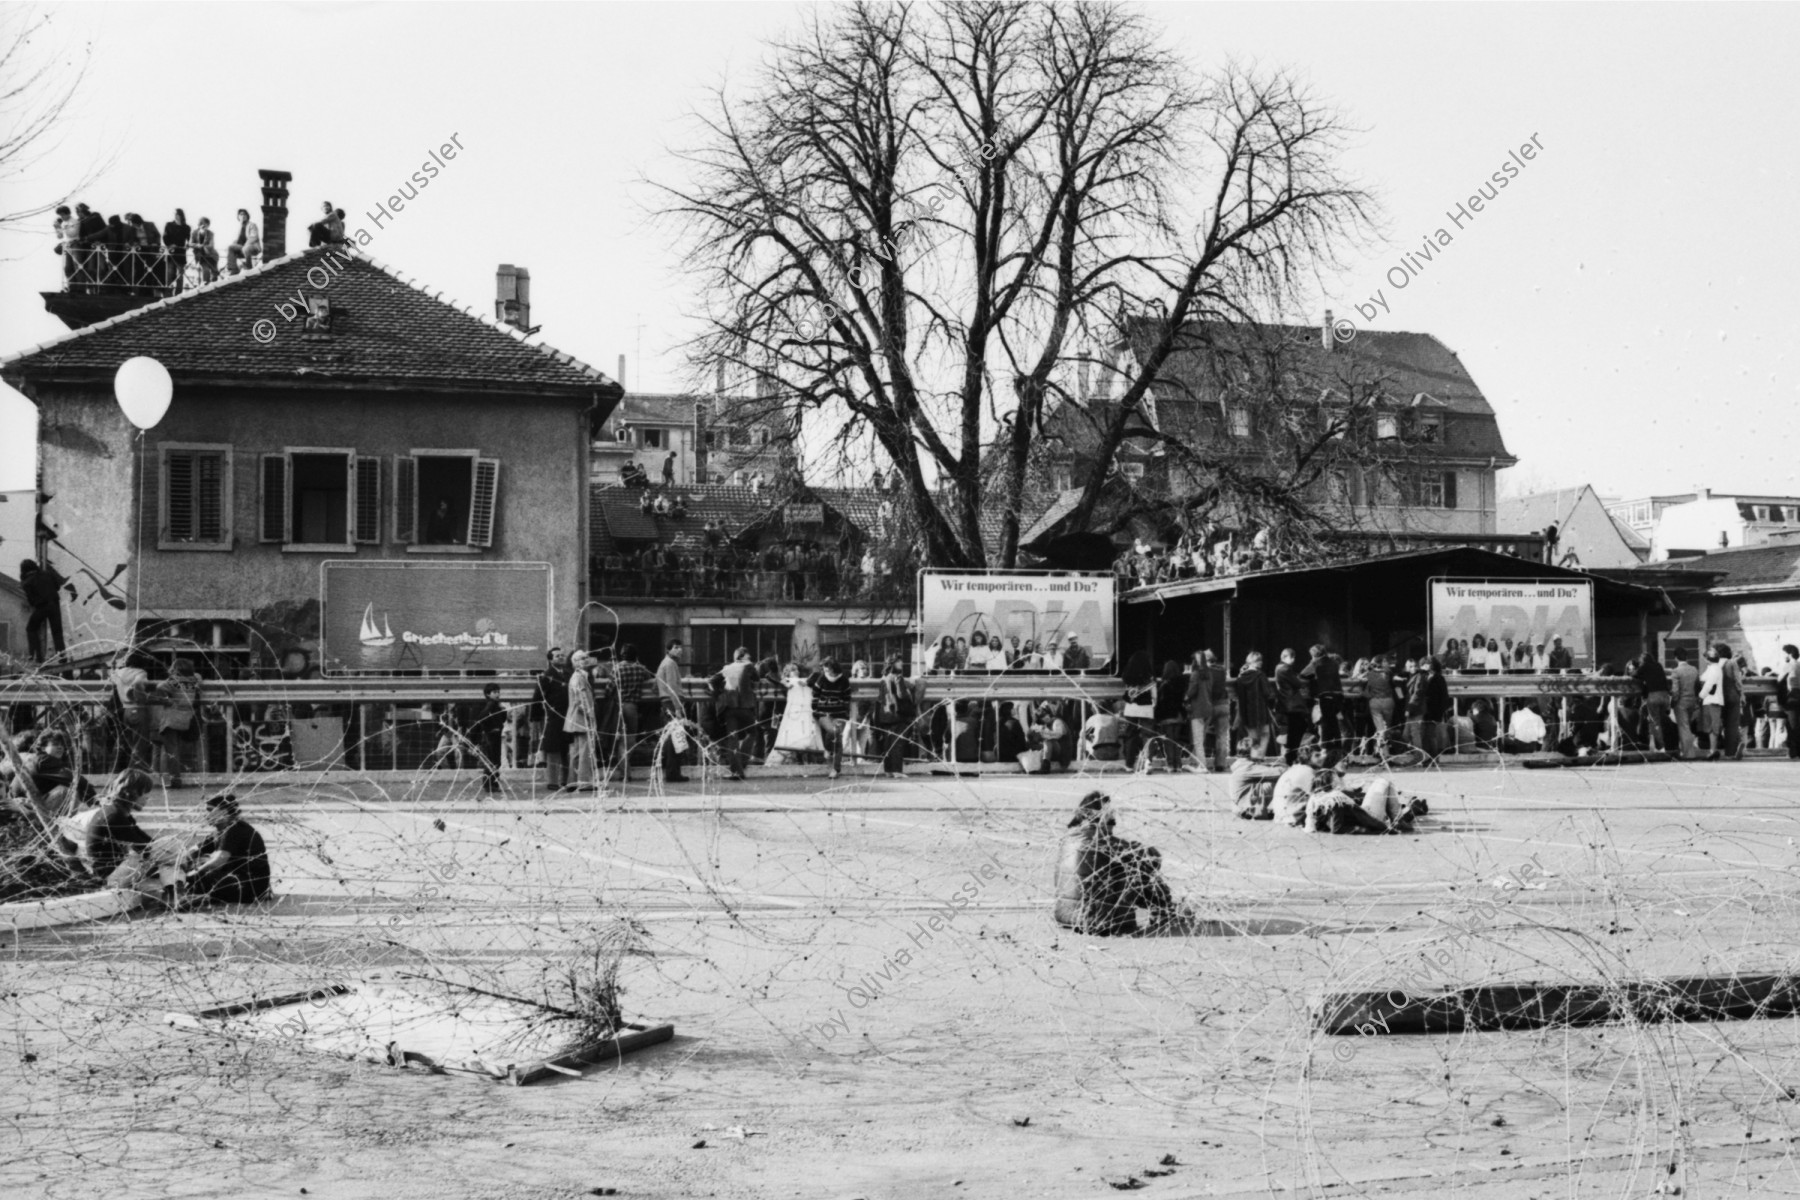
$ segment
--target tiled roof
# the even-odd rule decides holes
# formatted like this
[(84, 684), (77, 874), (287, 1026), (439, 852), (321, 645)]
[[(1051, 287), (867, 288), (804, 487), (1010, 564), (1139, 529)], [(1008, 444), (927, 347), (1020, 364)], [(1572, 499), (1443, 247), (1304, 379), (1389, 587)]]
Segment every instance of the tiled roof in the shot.
[[(0, 370), (9, 380), (61, 372), (111, 371), (135, 354), (156, 357), (177, 377), (259, 377), (474, 386), (585, 393), (617, 387), (606, 375), (565, 353), (528, 341), (521, 333), (353, 250), (319, 248), (277, 259), (251, 271), (162, 300), (61, 336), (0, 361)], [(293, 307), (297, 293), (322, 296), (332, 301), (332, 330), (326, 341), (302, 338), (302, 317), (286, 321), (278, 305)], [(323, 288), (307, 281), (309, 275), (330, 280)], [(263, 343), (257, 334), (273, 329), (273, 339)]]
[[(1218, 379), (1213, 367), (1220, 352), (1254, 352), (1259, 348), (1277, 348), (1289, 369), (1305, 371), (1327, 382), (1349, 369), (1363, 379), (1380, 380), (1387, 394), (1464, 418), (1445, 422), (1445, 438), (1440, 447), (1420, 447), (1421, 457), (1447, 452), (1463, 455), (1512, 459), (1500, 437), (1493, 410), (1456, 355), (1430, 334), (1359, 330), (1353, 341), (1325, 350), (1320, 327), (1248, 323), (1194, 322), (1184, 328), (1158, 374), (1155, 387), (1159, 419), (1174, 422), (1183, 418), (1170, 407), (1185, 402), (1217, 403)], [(1135, 357), (1144, 362), (1162, 333), (1162, 323), (1147, 319), (1133, 322), (1128, 340)]]
[(1722, 551), (1683, 559), (1647, 564), (1638, 570), (1656, 573), (1678, 573), (1686, 571), (1719, 576), (1711, 586), (1718, 588), (1800, 589), (1800, 540), (1785, 543)]

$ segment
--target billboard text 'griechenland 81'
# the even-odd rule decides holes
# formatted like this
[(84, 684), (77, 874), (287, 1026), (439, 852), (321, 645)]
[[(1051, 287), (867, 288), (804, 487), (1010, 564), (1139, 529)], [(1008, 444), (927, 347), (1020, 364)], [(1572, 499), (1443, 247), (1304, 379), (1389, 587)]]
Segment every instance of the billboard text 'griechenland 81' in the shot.
[(341, 560), (322, 563), (320, 664), (326, 673), (416, 670), (484, 670), (525, 672), (541, 670), (550, 640), (551, 568), (549, 563), (469, 563)]
[(978, 633), (984, 641), (1034, 643), (1040, 651), (1051, 644), (1063, 649), (1074, 634), (1097, 669), (1114, 658), (1116, 609), (1115, 578), (1110, 574), (1083, 575), (1024, 571), (1014, 572), (963, 573), (924, 571), (920, 576), (919, 629), (927, 651), (947, 637), (972, 641)]

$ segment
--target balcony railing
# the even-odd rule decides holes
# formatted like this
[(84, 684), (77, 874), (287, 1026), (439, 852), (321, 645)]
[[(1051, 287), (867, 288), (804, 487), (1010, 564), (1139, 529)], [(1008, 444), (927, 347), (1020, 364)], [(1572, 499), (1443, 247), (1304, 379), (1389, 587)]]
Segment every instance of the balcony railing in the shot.
[[(65, 245), (63, 257), (63, 292), (166, 297), (215, 281), (224, 270), (228, 255), (221, 249), (215, 262), (209, 257), (202, 261), (194, 249), (172, 250), (167, 247), (148, 248), (98, 245), (81, 247)], [(253, 258), (241, 260), (240, 271), (258, 261)]]

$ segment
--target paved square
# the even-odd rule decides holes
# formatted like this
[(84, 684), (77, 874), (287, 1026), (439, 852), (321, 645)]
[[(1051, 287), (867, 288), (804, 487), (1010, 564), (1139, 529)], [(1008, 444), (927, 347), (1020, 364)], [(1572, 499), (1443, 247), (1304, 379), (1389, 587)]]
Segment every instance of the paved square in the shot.
[[(1410, 838), (1325, 837), (1232, 818), (1222, 776), (775, 780), (606, 799), (476, 801), (472, 786), (434, 781), (264, 788), (244, 804), (270, 841), (280, 901), (264, 911), (146, 917), (18, 936), (0, 958), (8, 1137), (0, 1187), (7, 1195), (446, 1197), (618, 1195), (760, 1197), (1103, 1196), (1134, 1178), (1157, 1196), (1449, 1194), (1502, 1197), (1800, 1194), (1792, 1150), (1800, 1076), (1794, 1020), (1416, 1037), (1321, 1038), (1311, 1018), (1326, 990), (1451, 987), (1494, 980), (1603, 983), (1657, 975), (1793, 970), (1800, 771), (1783, 761), (1542, 771), (1478, 768), (1401, 773), (1402, 788), (1428, 796), (1433, 816)], [(645, 950), (623, 972), (630, 1018), (674, 1022), (678, 1039), (578, 1079), (522, 1090), (346, 1063), (280, 1045), (205, 1040), (161, 1025), (161, 1013), (383, 972), (433, 975), (543, 996), (561, 959), (598, 924), (638, 921)], [(1160, 847), (1171, 882), (1210, 919), (1209, 936), (1105, 940), (1067, 934), (1048, 917), (1055, 850), (1076, 799), (1096, 784), (1114, 795), (1121, 834)], [(193, 817), (197, 792), (146, 814), (153, 830)]]

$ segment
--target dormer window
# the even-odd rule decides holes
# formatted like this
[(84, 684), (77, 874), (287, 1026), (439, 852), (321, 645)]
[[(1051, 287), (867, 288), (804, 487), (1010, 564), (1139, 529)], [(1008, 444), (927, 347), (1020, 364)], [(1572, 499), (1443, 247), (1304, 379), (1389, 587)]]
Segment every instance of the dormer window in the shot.
[(1418, 425), (1419, 439), (1422, 443), (1435, 444), (1441, 441), (1441, 417), (1434, 415), (1420, 415)]
[(1381, 440), (1392, 440), (1398, 436), (1398, 424), (1395, 416), (1390, 413), (1378, 414), (1376, 421), (1376, 437)]
[(1252, 436), (1252, 426), (1251, 413), (1247, 407), (1239, 406), (1230, 407), (1228, 414), (1229, 428), (1232, 436), (1240, 438), (1248, 438)]

